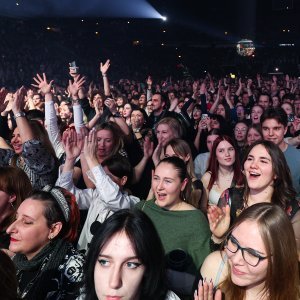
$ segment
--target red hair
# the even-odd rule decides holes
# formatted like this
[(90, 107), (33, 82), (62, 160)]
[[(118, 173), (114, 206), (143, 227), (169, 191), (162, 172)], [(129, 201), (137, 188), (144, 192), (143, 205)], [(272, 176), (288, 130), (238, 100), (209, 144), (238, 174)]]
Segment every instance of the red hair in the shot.
[(64, 234), (63, 239), (64, 239), (70, 242), (74, 242), (76, 240), (77, 236), (77, 230), (80, 220), (80, 212), (77, 204), (75, 195), (65, 189), (60, 187), (61, 188), (59, 188), (64, 195), (69, 205), (70, 211), (70, 218), (69, 220), (66, 224), (67, 229)]
[(207, 170), (207, 171), (211, 173), (211, 175), (208, 186), (208, 190), (210, 191), (214, 183), (214, 182), (218, 180), (218, 174), (219, 164), (216, 155), (216, 150), (221, 141), (226, 141), (230, 144), (231, 144), (235, 151), (235, 161), (233, 165), (233, 170), (234, 174), (233, 179), (236, 185), (242, 185), (243, 181), (243, 178), (241, 170), (239, 158), (236, 146), (232, 138), (228, 137), (230, 136), (222, 135), (224, 136), (220, 136), (214, 141), (210, 156), (209, 163)]

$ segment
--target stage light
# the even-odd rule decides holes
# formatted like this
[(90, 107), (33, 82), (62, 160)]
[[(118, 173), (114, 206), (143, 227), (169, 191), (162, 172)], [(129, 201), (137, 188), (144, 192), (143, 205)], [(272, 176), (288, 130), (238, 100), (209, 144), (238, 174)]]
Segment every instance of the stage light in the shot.
[(165, 16), (163, 16), (161, 17), (163, 21), (167, 21), (167, 17)]

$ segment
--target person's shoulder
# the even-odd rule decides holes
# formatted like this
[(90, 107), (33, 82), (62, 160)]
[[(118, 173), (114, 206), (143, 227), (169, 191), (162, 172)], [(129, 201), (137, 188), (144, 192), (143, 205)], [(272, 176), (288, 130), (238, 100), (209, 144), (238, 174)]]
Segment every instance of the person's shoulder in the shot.
[(222, 262), (225, 262), (224, 254), (221, 254), (224, 252), (219, 251), (215, 251), (211, 253), (205, 258), (205, 259), (201, 267), (200, 272), (201, 276), (209, 280), (211, 279), (214, 281), (217, 275), (217, 273)]
[(202, 183), (206, 186), (208, 186), (209, 181), (211, 177), (211, 172), (207, 171), (208, 172), (205, 172), (201, 179)]
[(290, 154), (296, 155), (300, 157), (300, 150), (293, 146), (288, 144), (286, 151), (282, 152), (287, 154), (291, 155)]

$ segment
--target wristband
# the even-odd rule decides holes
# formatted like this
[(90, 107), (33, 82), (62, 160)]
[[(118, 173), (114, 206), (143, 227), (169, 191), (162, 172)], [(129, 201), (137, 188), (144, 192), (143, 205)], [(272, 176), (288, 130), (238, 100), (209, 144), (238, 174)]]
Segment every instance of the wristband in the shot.
[(19, 112), (15, 114), (14, 113), (14, 118), (15, 120), (20, 117), (26, 117), (26, 114), (25, 113), (21, 111), (22, 112)]
[(106, 73), (102, 73), (102, 77), (107, 77)]

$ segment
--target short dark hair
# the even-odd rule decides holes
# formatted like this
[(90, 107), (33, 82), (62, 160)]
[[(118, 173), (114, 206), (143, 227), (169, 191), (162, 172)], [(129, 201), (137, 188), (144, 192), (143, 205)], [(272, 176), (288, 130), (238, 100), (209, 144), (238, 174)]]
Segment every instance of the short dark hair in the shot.
[(167, 291), (166, 286), (165, 268), (164, 261), (164, 252), (162, 244), (157, 232), (151, 220), (146, 214), (139, 210), (133, 210), (126, 209), (118, 211), (106, 219), (92, 239), (87, 255), (84, 271), (85, 276), (84, 281), (84, 285), (86, 296), (85, 300), (94, 300), (98, 299), (95, 291), (94, 272), (95, 267), (99, 254), (103, 248), (116, 233), (124, 232), (130, 240), (137, 256), (145, 267), (145, 272), (141, 284), (141, 292), (140, 299), (146, 300), (150, 300), (154, 299), (161, 300), (165, 299)]
[(123, 176), (127, 176), (129, 182), (131, 180), (133, 169), (132, 171), (132, 167), (127, 158), (124, 157), (119, 154), (106, 158), (102, 163), (102, 167), (106, 166), (113, 175), (119, 178), (122, 178)]
[(274, 119), (279, 123), (283, 125), (285, 126), (283, 127), (287, 127), (288, 123), (288, 118), (286, 112), (280, 107), (278, 108), (269, 108), (265, 110), (261, 116), (260, 121), (260, 122), (262, 125), (264, 121), (270, 119)]
[(62, 210), (56, 199), (54, 197), (50, 192), (39, 190), (33, 191), (32, 195), (29, 198), (33, 200), (43, 202), (45, 208), (44, 215), (47, 221), (47, 224), (50, 229), (51, 225), (57, 222), (62, 222), (62, 228), (56, 238), (60, 238), (70, 242), (74, 242), (77, 236), (77, 231), (79, 223), (80, 214), (76, 199), (74, 195), (65, 189), (60, 187), (56, 187), (54, 188), (59, 189), (64, 196), (68, 204), (70, 211), (70, 218), (68, 222), (66, 221)]

